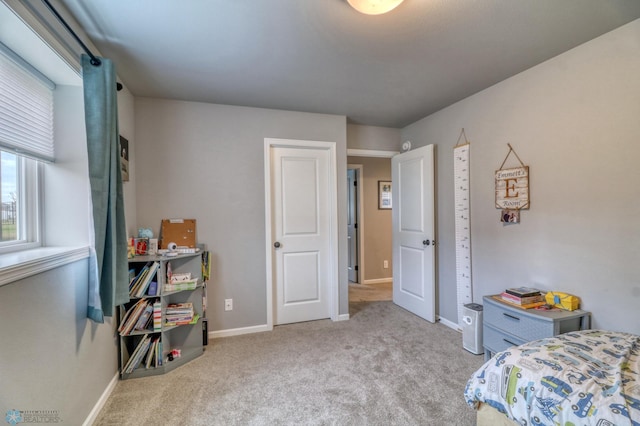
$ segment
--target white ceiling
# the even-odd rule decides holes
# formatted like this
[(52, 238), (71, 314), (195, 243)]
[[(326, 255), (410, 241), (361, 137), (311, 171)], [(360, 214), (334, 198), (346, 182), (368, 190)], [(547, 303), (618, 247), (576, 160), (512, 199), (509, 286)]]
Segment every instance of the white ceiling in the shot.
[(135, 0), (61, 0), (82, 26), (103, 55), (114, 60), (120, 77), (134, 95), (256, 107), (345, 115), (353, 123), (400, 128), (591, 39), (640, 17), (640, 0), (408, 0), (386, 15), (371, 16), (358, 13), (344, 0)]

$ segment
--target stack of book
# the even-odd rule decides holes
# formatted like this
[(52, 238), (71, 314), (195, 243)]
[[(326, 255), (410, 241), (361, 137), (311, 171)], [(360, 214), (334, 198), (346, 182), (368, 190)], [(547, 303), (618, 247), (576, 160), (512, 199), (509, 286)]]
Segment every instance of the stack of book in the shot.
[(149, 296), (156, 296), (158, 292), (157, 283), (153, 279), (159, 267), (159, 262), (149, 262), (141, 269), (137, 275), (133, 276), (135, 272), (134, 269), (130, 271), (129, 293), (131, 298), (139, 298), (144, 296), (145, 294)]
[(136, 331), (145, 331), (153, 329), (158, 332), (159, 330), (154, 321), (154, 317), (158, 315), (161, 308), (160, 304), (148, 299), (141, 299), (130, 307), (125, 314), (121, 321), (118, 331), (121, 335), (128, 335)]
[(529, 287), (520, 287), (516, 288), (507, 288), (500, 296), (503, 301), (513, 304), (525, 309), (534, 308), (545, 304), (545, 301), (541, 291), (537, 289)]
[(146, 368), (155, 368), (162, 365), (162, 343), (159, 336), (145, 335), (138, 344), (127, 362), (123, 368), (123, 373), (131, 373), (137, 368), (142, 365)]
[(190, 301), (185, 303), (179, 303), (171, 304), (167, 305), (165, 312), (165, 326), (183, 325), (197, 322), (199, 316), (194, 312), (193, 305)]

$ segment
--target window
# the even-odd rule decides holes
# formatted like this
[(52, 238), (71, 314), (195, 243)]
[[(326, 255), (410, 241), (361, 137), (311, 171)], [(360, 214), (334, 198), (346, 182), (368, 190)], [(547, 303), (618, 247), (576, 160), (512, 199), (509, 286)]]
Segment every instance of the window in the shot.
[[(89, 256), (91, 207), (88, 202), (89, 177), (86, 172), (87, 158), (82, 79), (76, 52), (68, 51), (58, 45), (58, 38), (45, 26), (41, 26), (39, 19), (27, 2), (0, 2), (0, 26), (8, 31), (0, 31), (0, 230), (0, 286), (20, 281), (30, 276), (74, 262), (85, 259)], [(57, 141), (54, 163), (53, 143), (54, 127)]]
[(41, 167), (38, 161), (17, 155), (10, 152), (0, 151), (0, 198), (1, 202), (0, 215), (1, 226), (0, 231), (0, 253), (26, 249), (39, 246), (41, 241), (40, 222), (41, 218), (39, 177)]
[(0, 185), (1, 215), (0, 242), (4, 243), (17, 241), (21, 236), (18, 231), (19, 221), (17, 216), (18, 194), (18, 171), (19, 163), (16, 158), (16, 155), (0, 151)]
[(41, 208), (40, 161), (53, 161), (53, 84), (45, 77), (5, 46), (0, 43), (0, 215), (0, 254), (40, 246), (42, 222)]

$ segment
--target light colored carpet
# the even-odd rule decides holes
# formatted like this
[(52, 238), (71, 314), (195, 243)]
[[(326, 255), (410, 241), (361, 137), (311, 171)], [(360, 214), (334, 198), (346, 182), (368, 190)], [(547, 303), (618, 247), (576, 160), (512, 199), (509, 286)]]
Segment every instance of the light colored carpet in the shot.
[(325, 320), (274, 327), (274, 331), (212, 340), (202, 357), (165, 375), (119, 382), (96, 421), (95, 425), (474, 425), (476, 413), (464, 403), (463, 392), (467, 379), (483, 362), (483, 357), (471, 354), (462, 348), (461, 334), (441, 324), (431, 324), (389, 302), (352, 303), (350, 321), (336, 322)]

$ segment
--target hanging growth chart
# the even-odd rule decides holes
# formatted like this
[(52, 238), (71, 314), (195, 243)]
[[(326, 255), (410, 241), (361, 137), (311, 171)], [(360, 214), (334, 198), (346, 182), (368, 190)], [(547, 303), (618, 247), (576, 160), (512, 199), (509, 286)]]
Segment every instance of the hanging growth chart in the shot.
[(465, 143), (455, 145), (454, 150), (454, 158), (455, 230), (456, 258), (457, 302), (458, 308), (458, 324), (461, 328), (464, 304), (473, 303), (472, 286), (471, 257), (470, 203), (470, 144), (467, 140), (463, 129), (460, 136), (465, 136)]

